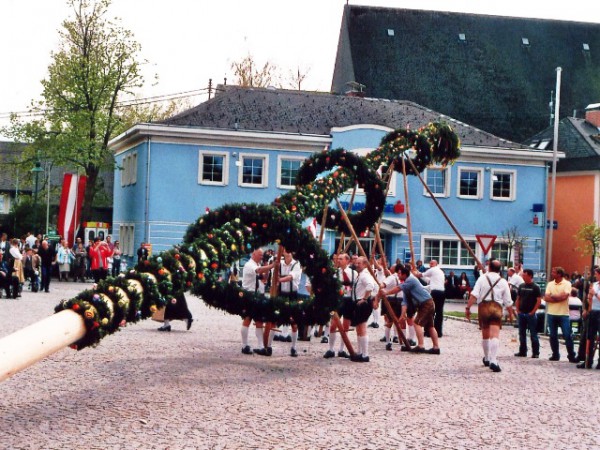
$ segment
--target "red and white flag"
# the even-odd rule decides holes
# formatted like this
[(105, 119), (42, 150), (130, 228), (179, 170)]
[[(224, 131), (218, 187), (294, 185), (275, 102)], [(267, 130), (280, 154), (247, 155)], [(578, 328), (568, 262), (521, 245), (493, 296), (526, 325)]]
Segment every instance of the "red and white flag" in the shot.
[(317, 222), (316, 218), (313, 218), (307, 228), (312, 234), (315, 239), (317, 238)]
[(75, 234), (79, 226), (81, 210), (82, 206), (87, 178), (76, 174), (64, 173), (63, 184), (59, 209), (58, 226), (58, 234), (64, 238), (67, 239), (70, 247), (74, 244)]

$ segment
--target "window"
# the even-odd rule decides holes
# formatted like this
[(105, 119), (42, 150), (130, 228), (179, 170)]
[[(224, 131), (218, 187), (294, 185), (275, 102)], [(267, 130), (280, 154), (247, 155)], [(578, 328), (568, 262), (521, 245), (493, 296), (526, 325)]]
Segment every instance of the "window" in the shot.
[(461, 167), (458, 170), (458, 197), (470, 199), (481, 199), (482, 195), (482, 169)]
[(126, 186), (134, 184), (137, 182), (137, 152), (133, 152), (123, 157), (122, 163), (121, 186)]
[(294, 188), (297, 174), (305, 158), (295, 158), (279, 156), (278, 159), (278, 177), (277, 188)]
[(199, 172), (198, 183), (208, 185), (228, 185), (228, 157), (227, 153), (220, 153), (204, 152), (200, 151), (199, 156)]
[[(425, 239), (424, 242), (422, 259), (427, 263), (432, 260), (437, 260), (441, 265), (448, 266), (456, 266), (471, 267), (475, 265), (474, 260), (462, 242), (455, 239)], [(475, 241), (466, 241), (471, 249), (475, 250)]]
[(8, 203), (8, 196), (4, 194), (0, 194), (0, 214), (6, 214), (9, 212)]
[(516, 175), (516, 171), (492, 170), (491, 175), (491, 197), (493, 200), (510, 201), (515, 200), (516, 196), (516, 188), (515, 183)]
[(266, 156), (262, 155), (255, 155), (248, 154), (240, 156), (240, 163), (241, 169), (239, 172), (239, 176), (238, 181), (240, 186), (251, 187), (266, 187), (268, 183), (267, 175), (268, 171), (268, 160)]
[(134, 236), (135, 226), (130, 224), (123, 224), (119, 226), (119, 238), (123, 255), (131, 256), (135, 255)]
[(509, 261), (508, 262), (508, 257), (509, 251), (508, 244), (499, 242), (497, 242), (492, 245), (490, 260), (496, 259), (499, 260), (503, 266), (507, 266)]
[[(435, 197), (448, 197), (449, 193), (449, 173), (448, 168), (438, 167), (427, 167), (425, 177), (427, 185), (432, 192)], [(428, 195), (427, 191), (424, 189), (424, 195)]]

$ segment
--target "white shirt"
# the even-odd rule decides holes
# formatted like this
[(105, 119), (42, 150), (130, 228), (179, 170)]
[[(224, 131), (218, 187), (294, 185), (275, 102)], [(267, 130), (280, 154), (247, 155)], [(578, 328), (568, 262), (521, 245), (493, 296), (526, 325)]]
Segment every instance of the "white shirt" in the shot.
[[(396, 287), (400, 287), (403, 282), (398, 278), (397, 274), (394, 273), (384, 279), (383, 284), (386, 291), (388, 291)], [(401, 290), (395, 294), (387, 295), (389, 296), (393, 295), (395, 297), (399, 299), (403, 299), (403, 291)]]
[[(493, 288), (493, 300), (504, 306), (512, 306), (513, 302), (510, 293), (510, 289), (507, 280), (503, 278), (496, 272), (488, 272), (488, 273), (481, 275), (475, 284), (471, 294), (475, 296), (478, 304), (484, 301), (492, 301), (492, 292), (490, 292), (490, 284), (488, 278), (492, 285), (497, 284)], [(496, 283), (496, 282), (499, 278), (500, 280)]]
[(26, 237), (26, 244), (28, 244), (30, 248), (33, 248), (34, 244), (35, 246), (36, 237), (33, 235), (28, 235), (30, 236)]
[(263, 294), (265, 289), (265, 284), (260, 280), (257, 281), (257, 275), (258, 277), (257, 269), (261, 266), (252, 259), (249, 259), (246, 263), (243, 268), (242, 287), (243, 289), (251, 292), (255, 292)]
[(377, 283), (365, 267), (359, 274), (354, 287), (355, 296), (355, 300), (358, 301), (365, 299), (367, 292), (371, 292), (370, 296), (373, 296), (377, 293), (378, 289), (376, 290)]
[(345, 282), (343, 274), (345, 272), (348, 280), (351, 284), (346, 286), (346, 285), (343, 286), (344, 292), (344, 297), (351, 297), (353, 287), (358, 277), (358, 273), (349, 266), (344, 269), (338, 268), (336, 273), (337, 279), (341, 282)]
[(23, 256), (22, 254), (17, 247), (11, 246), (10, 249), (10, 253), (14, 259), (18, 260), (22, 260)]
[(515, 274), (508, 278), (508, 283), (516, 288), (518, 288), (520, 285), (524, 283), (524, 281), (522, 277), (516, 273)]
[(445, 291), (445, 275), (442, 269), (438, 265), (430, 268), (423, 273), (423, 276), (429, 284), (431, 290)]
[[(282, 293), (297, 292), (299, 288), (302, 271), (300, 265), (296, 260), (292, 259), (288, 265), (282, 260), (280, 264), (280, 277), (286, 276), (291, 274), (293, 278), (291, 282), (286, 282), (280, 283), (280, 290)], [(290, 283), (292, 286), (292, 291), (290, 291)]]

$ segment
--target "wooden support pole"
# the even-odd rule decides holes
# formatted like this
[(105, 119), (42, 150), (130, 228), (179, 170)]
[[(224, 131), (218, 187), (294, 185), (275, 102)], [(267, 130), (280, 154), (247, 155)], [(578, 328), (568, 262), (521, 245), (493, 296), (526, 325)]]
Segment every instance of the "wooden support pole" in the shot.
[(75, 312), (69, 309), (48, 317), (1, 339), (0, 340), (0, 382), (42, 359), (76, 342), (85, 336), (86, 332), (83, 318)]
[[(343, 249), (343, 253), (347, 253), (351, 244), (352, 240), (350, 240), (348, 244), (344, 247), (345, 234), (342, 232), (340, 235), (340, 242), (338, 246), (337, 254), (338, 254), (342, 253), (342, 249)], [(352, 211), (354, 201), (357, 188), (357, 186), (355, 183), (351, 197), (348, 208), (348, 212), (351, 213)], [(338, 204), (341, 210), (341, 206), (338, 201)]]
[(324, 234), (326, 222), (328, 211), (329, 205), (326, 205), (324, 209), (321, 225), (319, 237), (319, 245), (322, 245)]
[(407, 177), (406, 170), (405, 159), (403, 156), (402, 161), (403, 182), (405, 199), (406, 204), (407, 224), (407, 228), (409, 240), (409, 246), (411, 254), (411, 263), (413, 270), (416, 269), (414, 253), (414, 248), (412, 230), (410, 210), (410, 206), (409, 197)]
[(421, 176), (419, 172), (412, 161), (408, 157), (407, 160), (416, 175), (441, 213), (462, 243), (466, 249), (474, 259), (477, 265), (481, 268), (483, 268), (482, 264), (477, 257), (474, 252), (462, 236), (451, 220), (446, 213), (426, 183)]
[[(389, 302), (385, 295), (380, 295), (396, 328), (397, 334), (400, 339), (406, 347), (410, 348), (410, 344), (408, 340), (402, 331), (399, 320), (393, 311)], [(355, 231), (347, 215), (342, 211), (342, 217), (346, 223), (347, 226), (351, 232), (352, 236), (355, 240), (361, 256), (367, 257), (362, 247), (358, 241)], [(367, 269), (381, 290), (382, 286), (377, 279), (375, 274), (370, 264), (366, 264)], [(335, 199), (340, 207), (339, 200)]]

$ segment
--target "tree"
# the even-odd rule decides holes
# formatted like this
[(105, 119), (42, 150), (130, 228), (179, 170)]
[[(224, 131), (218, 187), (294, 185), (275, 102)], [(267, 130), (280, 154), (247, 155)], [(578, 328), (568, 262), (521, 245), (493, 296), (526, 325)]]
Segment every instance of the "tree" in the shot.
[(591, 268), (595, 267), (596, 256), (600, 247), (600, 227), (595, 223), (583, 223), (580, 227), (575, 237), (578, 240), (583, 244), (577, 248), (584, 255), (592, 255)]
[(507, 265), (511, 266), (512, 254), (513, 249), (518, 248), (522, 250), (525, 246), (528, 237), (520, 234), (517, 226), (515, 225), (501, 232), (501, 237), (503, 241), (507, 245), (508, 249), (507, 261)]
[(105, 19), (111, 0), (67, 0), (73, 11), (73, 17), (64, 21), (59, 32), (60, 38), (59, 50), (53, 53), (48, 75), (42, 82), (43, 89), (41, 101), (32, 104), (32, 109), (42, 115), (42, 119), (23, 124), (14, 116), (10, 129), (6, 131), (16, 140), (30, 144), (23, 159), (23, 164), (32, 164), (35, 160), (47, 159), (58, 165), (72, 167), (88, 176), (82, 212), (82, 221), (89, 220), (94, 199), (101, 188), (100, 170), (114, 170), (115, 160), (108, 146), (109, 140), (125, 128), (117, 112), (118, 100), (125, 94), (130, 94), (143, 83), (138, 56), (140, 45), (134, 40), (131, 32), (122, 28), (113, 20)]
[(237, 85), (247, 87), (268, 87), (278, 78), (277, 67), (267, 61), (261, 68), (259, 68), (252, 55), (249, 54), (241, 60), (232, 63), (231, 67), (234, 72), (235, 77), (234, 82)]

